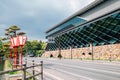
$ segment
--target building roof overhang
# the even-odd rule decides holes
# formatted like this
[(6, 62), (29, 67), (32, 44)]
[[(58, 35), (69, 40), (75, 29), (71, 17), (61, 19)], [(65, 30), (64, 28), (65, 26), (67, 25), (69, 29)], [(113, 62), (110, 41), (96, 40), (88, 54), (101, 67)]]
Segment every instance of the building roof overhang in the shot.
[(106, 1), (108, 0), (96, 0), (90, 4), (79, 11), (75, 13), (71, 16), (59, 23), (51, 28), (44, 33), (48, 33), (61, 25), (65, 23), (73, 18), (77, 16), (79, 16), (87, 12), (97, 6)]

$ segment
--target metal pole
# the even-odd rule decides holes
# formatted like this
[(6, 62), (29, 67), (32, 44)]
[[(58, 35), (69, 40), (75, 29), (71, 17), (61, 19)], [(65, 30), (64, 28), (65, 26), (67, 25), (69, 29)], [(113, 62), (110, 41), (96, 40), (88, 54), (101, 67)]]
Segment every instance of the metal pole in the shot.
[[(35, 75), (34, 66), (34, 60), (32, 60), (33, 64), (33, 77), (34, 75)], [(35, 80), (35, 77), (32, 78), (34, 79), (32, 80)]]
[(93, 49), (93, 45), (91, 41), (90, 43), (90, 47), (92, 58), (92, 60), (94, 60), (94, 56)]
[(43, 80), (43, 61), (40, 61), (41, 65), (41, 80)]
[(59, 52), (58, 56), (60, 60), (62, 56), (61, 55), (61, 48), (60, 41), (58, 41), (58, 46)]
[(25, 63), (27, 67), (27, 59), (25, 59)]
[(72, 46), (70, 46), (70, 48), (71, 58), (72, 60)]
[(26, 80), (26, 64), (22, 65), (24, 66), (23, 71), (23, 80)]

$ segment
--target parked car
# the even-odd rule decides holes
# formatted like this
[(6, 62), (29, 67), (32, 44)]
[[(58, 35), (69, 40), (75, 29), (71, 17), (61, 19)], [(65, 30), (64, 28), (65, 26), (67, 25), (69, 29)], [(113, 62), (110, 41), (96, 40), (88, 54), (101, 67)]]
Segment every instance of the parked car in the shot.
[(29, 54), (28, 56), (30, 57), (34, 57), (34, 54)]

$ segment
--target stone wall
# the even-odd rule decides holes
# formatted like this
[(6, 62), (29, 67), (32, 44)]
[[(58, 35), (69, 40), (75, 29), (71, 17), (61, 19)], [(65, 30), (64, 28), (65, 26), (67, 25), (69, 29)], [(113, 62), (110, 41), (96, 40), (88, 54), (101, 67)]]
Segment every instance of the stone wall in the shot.
[[(97, 46), (93, 46), (93, 53), (94, 59), (99, 59), (110, 60), (108, 59), (115, 60), (120, 60), (120, 44), (111, 44), (109, 45)], [(61, 50), (62, 59), (63, 58), (71, 58), (72, 55), (72, 58), (83, 59), (92, 59), (92, 55), (88, 53), (92, 52), (91, 51), (91, 47), (84, 47), (82, 48), (75, 48), (71, 49)], [(51, 53), (53, 56), (53, 57), (57, 57), (59, 53), (59, 50), (55, 50), (57, 51), (47, 51), (41, 56), (44, 57), (50, 57)]]

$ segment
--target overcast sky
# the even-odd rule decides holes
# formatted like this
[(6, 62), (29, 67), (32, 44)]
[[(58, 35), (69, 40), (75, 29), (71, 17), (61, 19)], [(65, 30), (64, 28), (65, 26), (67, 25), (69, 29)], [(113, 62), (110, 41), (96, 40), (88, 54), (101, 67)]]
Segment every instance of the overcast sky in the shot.
[(45, 31), (49, 29), (59, 23), (85, 6), (89, 4), (95, 0), (0, 0), (0, 37), (3, 37), (4, 35), (5, 29), (13, 25), (16, 25), (20, 27), (22, 29), (19, 31), (23, 32), (26, 32), (29, 40), (41, 40), (45, 41)]

